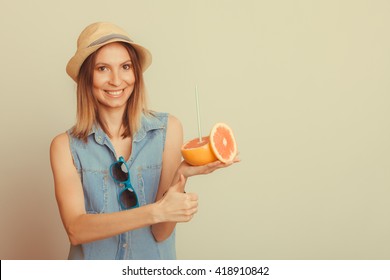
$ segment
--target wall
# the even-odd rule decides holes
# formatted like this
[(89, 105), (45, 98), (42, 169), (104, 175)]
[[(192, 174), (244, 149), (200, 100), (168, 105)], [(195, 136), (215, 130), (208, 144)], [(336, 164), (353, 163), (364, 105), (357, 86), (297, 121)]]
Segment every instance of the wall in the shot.
[(207, 134), (215, 122), (227, 122), (235, 131), (242, 162), (226, 170), (191, 179), (187, 188), (200, 196), (200, 211), (191, 223), (179, 225), (177, 229), (177, 250), (179, 259), (390, 259), (390, 226), (388, 222), (390, 187), (390, 117), (389, 102), (390, 40), (388, 35), (390, 2), (385, 0), (275, 1), (190, 0), (142, 1), (59, 1), (37, 0), (33, 1), (2, 1), (0, 12), (1, 62), (2, 108), (0, 112), (1, 137), (0, 238), (0, 259), (63, 259), (67, 257), (68, 243), (56, 206), (49, 160), (49, 145), (53, 137), (71, 127), (75, 119), (75, 85), (65, 72), (65, 65), (74, 52), (78, 35), (85, 26), (95, 21), (112, 21), (125, 28), (139, 42), (150, 49), (154, 58), (152, 67), (145, 73), (151, 107), (156, 110), (167, 111), (179, 118), (184, 126), (186, 139), (195, 138), (197, 134), (194, 87), (199, 86), (203, 133)]

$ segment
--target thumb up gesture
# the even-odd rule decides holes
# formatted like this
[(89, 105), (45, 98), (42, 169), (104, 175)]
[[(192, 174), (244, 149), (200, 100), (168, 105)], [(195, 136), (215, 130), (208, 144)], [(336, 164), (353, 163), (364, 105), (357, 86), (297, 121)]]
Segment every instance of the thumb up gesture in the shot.
[(182, 191), (186, 182), (185, 176), (180, 175), (180, 179), (175, 185), (171, 186), (161, 199), (157, 202), (159, 211), (159, 215), (163, 223), (164, 222), (187, 222), (191, 220), (193, 216), (198, 210), (198, 196), (194, 193), (183, 193)]

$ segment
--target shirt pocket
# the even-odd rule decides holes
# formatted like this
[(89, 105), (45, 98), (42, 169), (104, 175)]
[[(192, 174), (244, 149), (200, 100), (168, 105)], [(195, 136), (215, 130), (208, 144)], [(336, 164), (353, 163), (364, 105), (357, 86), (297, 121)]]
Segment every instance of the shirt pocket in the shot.
[(137, 168), (136, 178), (137, 184), (136, 183), (137, 188), (136, 190), (140, 204), (141, 205), (149, 204), (155, 202), (155, 200), (160, 180), (161, 170), (161, 164), (156, 164), (152, 165), (142, 165)]
[(85, 208), (87, 213), (103, 213), (107, 210), (108, 192), (108, 170), (82, 170), (83, 178), (83, 186), (84, 194)]

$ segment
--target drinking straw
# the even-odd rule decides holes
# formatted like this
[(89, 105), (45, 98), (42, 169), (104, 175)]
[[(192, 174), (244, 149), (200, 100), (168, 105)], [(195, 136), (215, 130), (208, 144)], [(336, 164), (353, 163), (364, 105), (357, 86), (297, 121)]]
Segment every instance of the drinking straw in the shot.
[(195, 89), (196, 101), (197, 117), (198, 127), (199, 143), (201, 143), (202, 142), (201, 127), (200, 113), (199, 104), (199, 99), (198, 88), (196, 84)]

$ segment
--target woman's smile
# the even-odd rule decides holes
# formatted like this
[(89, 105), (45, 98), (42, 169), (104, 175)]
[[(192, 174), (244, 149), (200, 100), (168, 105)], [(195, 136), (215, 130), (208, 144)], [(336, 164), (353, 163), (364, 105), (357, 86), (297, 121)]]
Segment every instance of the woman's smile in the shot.
[(115, 90), (117, 91), (109, 90), (104, 90), (105, 93), (111, 96), (115, 97), (119, 97), (124, 91), (124, 89), (120, 89), (122, 90)]

